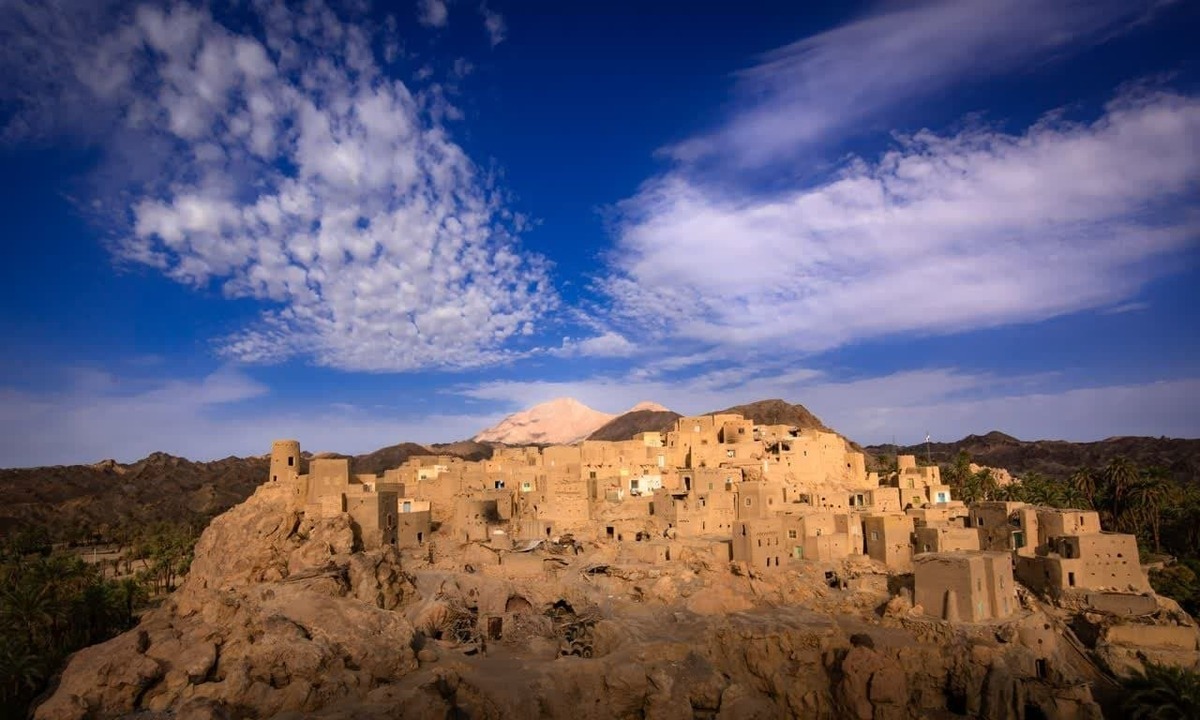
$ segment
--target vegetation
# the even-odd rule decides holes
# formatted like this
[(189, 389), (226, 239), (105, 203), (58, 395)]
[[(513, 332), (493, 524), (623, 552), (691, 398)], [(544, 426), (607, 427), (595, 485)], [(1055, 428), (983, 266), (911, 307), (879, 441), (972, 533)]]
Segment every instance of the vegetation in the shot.
[(1124, 682), (1126, 694), (1122, 705), (1123, 717), (1133, 720), (1193, 720), (1200, 717), (1200, 673), (1175, 667), (1160, 665), (1147, 662), (1143, 672), (1136, 674)]
[(27, 529), (13, 535), (0, 547), (0, 717), (24, 717), (26, 705), (37, 695), (71, 653), (114, 636), (136, 625), (138, 612), (155, 595), (170, 591), (189, 566), (199, 528), (189, 524), (175, 525), (160, 522), (130, 536), (130, 544), (122, 560), (110, 564), (106, 562), (88, 563), (75, 551), (67, 549), (52, 550), (46, 530)]
[(1035, 471), (1026, 472), (1018, 481), (1005, 486), (998, 486), (988, 469), (972, 472), (970, 455), (960, 451), (953, 463), (943, 468), (943, 478), (952, 486), (957, 497), (968, 503), (984, 500), (1009, 500), (1053, 507), (1096, 510), (1105, 529), (1134, 534), (1144, 552), (1174, 556), (1174, 562), (1150, 573), (1151, 585), (1162, 595), (1175, 599), (1192, 615), (1200, 613), (1200, 486), (1174, 481), (1158, 467), (1140, 468), (1125, 457), (1116, 457), (1100, 468), (1081, 467), (1063, 480), (1048, 477)]

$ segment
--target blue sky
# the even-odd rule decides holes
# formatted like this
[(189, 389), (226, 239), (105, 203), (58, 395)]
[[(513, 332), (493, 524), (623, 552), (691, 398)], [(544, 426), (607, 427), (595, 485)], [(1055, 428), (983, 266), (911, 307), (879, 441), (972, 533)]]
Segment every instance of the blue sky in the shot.
[(201, 459), (265, 452), (273, 437), (297, 437), (309, 450), (367, 451), (393, 442), (458, 440), (529, 404), (568, 394), (614, 414), (647, 399), (689, 414), (774, 396), (801, 403), (860, 443), (948, 439), (998, 428), (1020, 437), (1089, 440), (1131, 434), (1199, 437), (1200, 123), (1200, 10), (1195, 3), (1138, 0), (711, 4), (421, 0), (415, 4), (31, 2), (12, 0), (0, 6), (0, 168), (6, 261), (1, 267), (0, 466), (135, 459), (157, 449)]

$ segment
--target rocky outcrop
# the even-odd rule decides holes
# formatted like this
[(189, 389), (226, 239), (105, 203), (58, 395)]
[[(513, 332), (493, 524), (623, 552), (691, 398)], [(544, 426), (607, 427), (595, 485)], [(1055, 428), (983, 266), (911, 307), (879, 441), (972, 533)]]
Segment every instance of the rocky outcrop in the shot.
[(99, 720), (136, 714), (148, 718), (354, 718), (536, 717), (580, 720), (634, 716), (667, 720), (788, 717), (888, 719), (931, 717), (950, 711), (975, 717), (1020, 720), (1034, 707), (1045, 717), (1090, 720), (1100, 717), (1084, 677), (1036, 613), (1001, 625), (957, 626), (921, 618), (869, 582), (857, 582), (858, 591), (837, 591), (822, 583), (819, 570), (762, 576), (694, 562), (625, 568), (597, 562), (606, 549), (548, 564), (559, 569), (528, 579), (503, 575), (504, 563), (464, 569), (462, 548), (401, 556), (394, 548), (362, 552), (346, 515), (316, 521), (289, 509), (282, 486), (263, 486), (246, 502), (212, 522), (196, 547), (196, 561), (181, 588), (131, 632), (73, 655), (51, 696), (35, 710), (38, 720)]
[(263, 486), (251, 499), (215, 520), (196, 546), (196, 559), (183, 586), (159, 608), (147, 614), (137, 629), (73, 655), (53, 695), (36, 710), (35, 718), (47, 720), (114, 717), (139, 710), (184, 710), (203, 714), (205, 708), (240, 708), (239, 713), (262, 717), (289, 710), (308, 712), (406, 674), (416, 668), (412, 626), (396, 609), (410, 599), (414, 589), (402, 572), (395, 548), (355, 554), (353, 533), (347, 516), (315, 522), (287, 510), (282, 488)]

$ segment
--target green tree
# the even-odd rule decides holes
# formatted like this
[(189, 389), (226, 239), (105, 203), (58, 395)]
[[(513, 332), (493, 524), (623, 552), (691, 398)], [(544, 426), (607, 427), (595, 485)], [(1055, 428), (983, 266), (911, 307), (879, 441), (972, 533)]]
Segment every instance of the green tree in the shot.
[(1124, 717), (1130, 720), (1195, 720), (1200, 717), (1200, 673), (1172, 666), (1166, 666), (1147, 662), (1143, 671), (1134, 675), (1123, 683), (1126, 693), (1122, 706)]
[(1107, 464), (1102, 473), (1103, 480), (1106, 487), (1107, 505), (1107, 511), (1111, 517), (1113, 527), (1117, 529), (1126, 529), (1135, 524), (1134, 518), (1129, 514), (1129, 505), (1127, 497), (1129, 490), (1139, 479), (1139, 473), (1135, 465), (1125, 457), (1115, 457)]
[(1069, 486), (1073, 489), (1086, 505), (1080, 505), (1080, 509), (1095, 509), (1098, 486), (1097, 474), (1091, 468), (1083, 467), (1074, 472), (1070, 477), (1068, 481)]
[(1129, 487), (1126, 496), (1128, 514), (1137, 521), (1137, 525), (1143, 527), (1148, 526), (1151, 532), (1151, 538), (1156, 552), (1161, 552), (1160, 533), (1163, 509), (1175, 496), (1174, 485), (1159, 472), (1147, 472)]

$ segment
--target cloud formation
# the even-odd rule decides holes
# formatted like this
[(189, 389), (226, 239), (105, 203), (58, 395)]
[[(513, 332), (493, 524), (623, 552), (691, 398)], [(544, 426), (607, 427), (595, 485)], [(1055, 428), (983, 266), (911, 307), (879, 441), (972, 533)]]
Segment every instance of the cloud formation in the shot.
[(417, 7), (418, 21), (423, 25), (431, 27), (445, 27), (448, 23), (448, 7), (445, 0), (418, 0)]
[(1149, 280), (1170, 271), (1174, 254), (1196, 245), (1200, 224), (1195, 200), (1200, 182), (1200, 159), (1179, 149), (1200, 147), (1200, 98), (1159, 91), (1133, 89), (1119, 94), (1093, 123), (1071, 122), (1052, 112), (1019, 136), (980, 126), (949, 135), (925, 130), (901, 138), (876, 161), (852, 157), (832, 178), (820, 184), (769, 195), (736, 195), (708, 186), (682, 171), (653, 180), (620, 207), (624, 217), (610, 261), (612, 273), (598, 284), (612, 302), (615, 327), (632, 336), (737, 349), (815, 352), (870, 338), (902, 333), (943, 333), (1040, 319), (1128, 300)]
[[(114, 124), (100, 141), (109, 152), (135, 141), (157, 159), (155, 171), (112, 178), (130, 227), (113, 245), (117, 258), (157, 269), (174, 280), (199, 288), (216, 284), (228, 298), (252, 298), (268, 305), (259, 322), (217, 342), (221, 354), (236, 360), (272, 362), (297, 356), (347, 370), (388, 371), (485, 365), (511, 357), (510, 341), (529, 334), (540, 317), (558, 302), (543, 258), (522, 251), (515, 236), (524, 221), (506, 207), (501, 192), (452, 139), (442, 120), (457, 115), (436, 87), (419, 93), (382, 73), (374, 57), (371, 34), (316, 1), (297, 13), (280, 1), (254, 4), (265, 32), (259, 38), (230, 30), (205, 11), (180, 2), (166, 9), (144, 4), (89, 42), (73, 48), (41, 73), (56, 77), (59, 108), (74, 114), (87, 107), (105, 110)], [(50, 10), (23, 4), (30, 25), (56, 32), (73, 31)], [(444, 2), (421, 6), (431, 24), (445, 23)], [(51, 103), (40, 97), (25, 104), (31, 112)]]
[(788, 162), (819, 144), (838, 139), (879, 120), (888, 111), (900, 112), (959, 83), (1024, 69), (1053, 55), (1100, 42), (1145, 20), (1159, 7), (1171, 3), (1160, 0), (989, 0), (971, 3), (960, 0), (927, 0), (923, 2), (885, 5), (881, 11), (766, 53), (760, 63), (738, 74), (738, 99), (731, 117), (714, 131), (665, 148), (665, 154), (685, 162), (712, 160), (728, 165), (747, 167)]
[(480, 7), (480, 12), (484, 20), (484, 26), (489, 38), (491, 46), (495, 47), (507, 38), (507, 25), (505, 20), (501, 14), (491, 10), (485, 5)]

